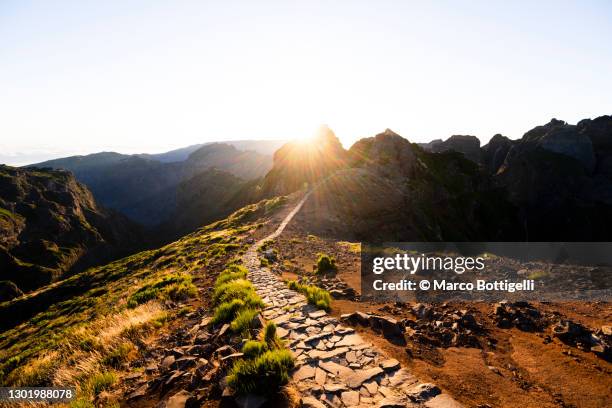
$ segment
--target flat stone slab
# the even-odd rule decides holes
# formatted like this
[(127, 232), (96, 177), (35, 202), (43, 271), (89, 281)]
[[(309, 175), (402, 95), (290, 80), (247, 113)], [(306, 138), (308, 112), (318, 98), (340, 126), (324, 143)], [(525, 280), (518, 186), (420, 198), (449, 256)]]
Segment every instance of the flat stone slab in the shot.
[(319, 361), (319, 367), (332, 374), (340, 378), (345, 381), (354, 374), (354, 370), (347, 367), (341, 365), (332, 361)]
[(360, 394), (358, 392), (354, 391), (346, 391), (341, 393), (341, 399), (344, 405), (348, 407), (355, 406), (359, 405), (360, 398)]
[(294, 381), (300, 381), (305, 379), (312, 378), (315, 376), (315, 371), (316, 367), (309, 365), (302, 365), (295, 373), (294, 371), (293, 377)]
[(346, 335), (343, 339), (336, 343), (336, 347), (349, 346), (353, 346), (358, 345), (364, 343), (364, 342), (361, 337), (357, 334), (348, 334), (350, 335)]
[(389, 359), (384, 361), (380, 364), (381, 368), (385, 371), (392, 371), (396, 370), (400, 368), (400, 364), (398, 360), (394, 359)]
[(382, 374), (384, 371), (379, 367), (373, 367), (373, 368), (362, 370), (355, 371), (353, 375), (350, 376), (347, 380), (347, 385), (351, 388), (359, 388), (365, 382), (370, 380), (378, 375)]

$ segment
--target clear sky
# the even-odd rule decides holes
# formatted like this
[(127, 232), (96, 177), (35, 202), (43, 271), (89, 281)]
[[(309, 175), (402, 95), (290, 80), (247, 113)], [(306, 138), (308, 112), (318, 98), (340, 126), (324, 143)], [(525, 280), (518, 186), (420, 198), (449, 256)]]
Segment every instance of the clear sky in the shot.
[(107, 150), (126, 152), (158, 152), (205, 141), (236, 139), (279, 139), (309, 136), (321, 124), (329, 124), (347, 147), (356, 140), (390, 128), (412, 141), (427, 141), (456, 134), (473, 134), (485, 142), (497, 132), (516, 139), (529, 129), (554, 117), (573, 123), (587, 117), (612, 114), (612, 2), (606, 1), (330, 1), (220, 1), (52, 1), (4, 0), (0, 2), (0, 162), (38, 161), (42, 158)]

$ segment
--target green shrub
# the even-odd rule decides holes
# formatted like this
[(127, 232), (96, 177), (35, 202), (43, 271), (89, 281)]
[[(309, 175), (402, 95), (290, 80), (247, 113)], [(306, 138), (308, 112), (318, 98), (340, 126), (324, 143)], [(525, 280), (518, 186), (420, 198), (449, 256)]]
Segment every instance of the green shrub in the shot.
[(96, 374), (90, 378), (89, 382), (89, 386), (93, 394), (96, 395), (100, 394), (101, 392), (109, 389), (116, 383), (117, 379), (116, 375), (111, 372), (100, 373)]
[(243, 345), (242, 352), (245, 358), (249, 359), (253, 359), (267, 351), (268, 351), (268, 347), (266, 343), (262, 341), (250, 340)]
[(174, 301), (180, 301), (185, 300), (189, 298), (196, 297), (198, 293), (197, 287), (190, 281), (186, 282), (176, 283), (167, 287), (165, 291), (168, 298)]
[(120, 368), (121, 365), (128, 360), (128, 356), (130, 352), (134, 350), (133, 344), (126, 342), (119, 345), (107, 355), (103, 358), (102, 363), (106, 365), (110, 366), (114, 368)]
[(213, 293), (213, 302), (217, 303), (221, 303), (229, 301), (233, 299), (242, 299), (247, 297), (250, 293), (254, 292), (252, 284), (248, 281), (244, 279), (236, 279), (222, 284), (216, 287)]
[(265, 258), (261, 257), (263, 258), (260, 258), (260, 266), (263, 267), (268, 267), (269, 265), (269, 261)]
[(160, 299), (183, 300), (197, 295), (197, 289), (193, 283), (191, 275), (184, 273), (173, 273), (155, 281), (147, 284), (141, 287), (128, 298), (128, 307), (133, 308), (139, 305), (154, 299)]
[(228, 385), (238, 394), (245, 394), (254, 392), (266, 394), (272, 394), (277, 392), (280, 387), (288, 383), (289, 379), (289, 372), (294, 366), (294, 362), (292, 354), (287, 350), (268, 350), (253, 359), (242, 359), (235, 362), (227, 378)]
[(215, 287), (217, 287), (232, 280), (245, 279), (247, 275), (247, 271), (245, 267), (237, 265), (232, 265), (221, 272), (217, 279), (215, 283)]
[(236, 316), (233, 320), (230, 327), (234, 333), (248, 333), (248, 331), (251, 327), (252, 320), (259, 314), (260, 311), (249, 308), (245, 308), (237, 312)]
[(329, 311), (331, 308), (331, 302), (332, 302), (330, 294), (325, 290), (313, 285), (303, 285), (295, 281), (289, 281), (287, 284), (290, 289), (300, 292), (306, 296), (308, 303), (315, 305), (319, 309)]
[(245, 304), (241, 299), (234, 299), (231, 301), (222, 303), (216, 307), (212, 322), (214, 324), (222, 323), (226, 323), (232, 321), (240, 309), (244, 308)]
[(299, 291), (300, 286), (298, 282), (294, 280), (290, 280), (289, 282), (288, 280), (288, 285), (289, 289), (296, 291)]
[(318, 259), (316, 265), (316, 273), (320, 274), (337, 271), (337, 268), (335, 258), (326, 254), (318, 253)]

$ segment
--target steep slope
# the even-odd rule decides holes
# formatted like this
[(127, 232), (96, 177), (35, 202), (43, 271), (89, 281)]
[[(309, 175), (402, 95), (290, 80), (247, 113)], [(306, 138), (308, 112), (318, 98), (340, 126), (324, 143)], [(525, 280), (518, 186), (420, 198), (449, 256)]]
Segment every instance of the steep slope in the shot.
[(176, 190), (176, 211), (169, 222), (161, 228), (176, 235), (181, 236), (200, 227), (216, 220), (221, 219), (251, 201), (247, 199), (236, 199), (239, 192), (246, 188), (249, 184), (243, 180), (229, 173), (212, 168), (204, 171), (179, 184)]
[[(100, 208), (94, 200), (90, 192), (69, 173), (64, 171), (25, 169), (0, 166), (0, 280), (10, 281), (21, 291), (30, 291), (90, 265), (104, 262), (143, 245), (139, 229), (123, 217)], [(6, 298), (19, 293), (9, 283), (4, 283)]]
[[(169, 220), (177, 211), (177, 189), (180, 183), (188, 180), (200, 173), (214, 167), (246, 180), (256, 179), (265, 175), (272, 165), (272, 157), (252, 151), (242, 151), (229, 144), (213, 143), (201, 146), (190, 153), (186, 159), (181, 161), (163, 162), (154, 159), (150, 156), (136, 155), (130, 156), (113, 153), (102, 153), (85, 156), (78, 156), (44, 162), (36, 166), (45, 167), (60, 168), (72, 171), (79, 180), (89, 187), (96, 198), (102, 205), (119, 211), (135, 221), (148, 226), (154, 226)], [(182, 155), (188, 153), (188, 149), (176, 153)], [(169, 160), (172, 155), (164, 158)]]
[[(152, 399), (159, 393), (163, 397), (181, 383), (188, 381), (187, 371), (193, 371), (195, 362), (205, 373), (198, 370), (197, 381), (212, 388), (203, 388), (199, 397), (218, 402), (221, 397), (218, 387), (221, 370), (206, 361), (222, 357), (214, 351), (229, 341), (230, 331), (224, 337), (219, 328), (208, 335), (202, 319), (211, 314), (213, 283), (219, 272), (257, 239), (266, 235), (276, 228), (286, 206), (293, 199), (277, 198), (245, 207), (222, 220), (218, 221), (161, 248), (142, 252), (103, 266), (92, 268), (17, 299), (0, 304), (0, 386), (77, 386), (77, 406), (111, 406), (110, 398), (127, 403), (132, 388), (146, 387)], [(162, 376), (170, 370), (161, 363), (167, 350), (188, 350), (203, 357), (175, 363), (185, 376), (162, 380), (165, 385), (158, 389)], [(192, 335), (200, 336), (193, 347)], [(146, 378), (152, 378), (151, 388)], [(209, 371), (208, 380), (203, 379)]]

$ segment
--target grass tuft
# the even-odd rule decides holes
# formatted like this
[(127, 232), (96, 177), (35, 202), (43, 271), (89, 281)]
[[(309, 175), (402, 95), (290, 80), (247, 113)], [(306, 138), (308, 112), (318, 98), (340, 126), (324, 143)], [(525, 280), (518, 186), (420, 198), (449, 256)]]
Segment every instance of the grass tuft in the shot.
[(336, 262), (334, 257), (328, 255), (323, 253), (319, 253), (318, 256), (317, 262), (314, 268), (317, 274), (322, 274), (330, 272), (336, 272), (337, 270)]
[(287, 282), (288, 287), (292, 290), (298, 291), (306, 296), (308, 303), (314, 305), (318, 308), (329, 312), (331, 309), (331, 304), (332, 300), (329, 292), (316, 286), (312, 285), (303, 285), (296, 281), (292, 280)]
[(281, 350), (269, 350), (251, 359), (242, 359), (237, 361), (232, 368), (227, 378), (228, 385), (238, 394), (256, 393), (271, 394), (277, 392), (278, 389), (289, 382), (289, 372), (294, 366), (294, 360), (292, 354), (287, 350), (283, 349)]
[(104, 372), (96, 374), (90, 378), (89, 383), (89, 387), (92, 393), (97, 396), (99, 394), (103, 391), (109, 390), (117, 381), (117, 377), (114, 373), (110, 372)]

